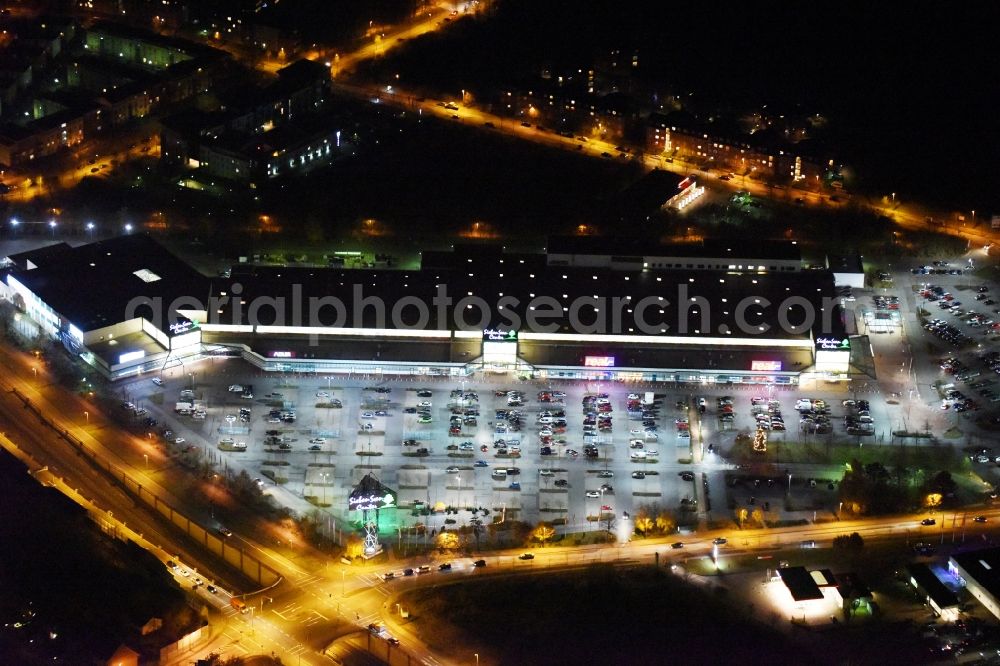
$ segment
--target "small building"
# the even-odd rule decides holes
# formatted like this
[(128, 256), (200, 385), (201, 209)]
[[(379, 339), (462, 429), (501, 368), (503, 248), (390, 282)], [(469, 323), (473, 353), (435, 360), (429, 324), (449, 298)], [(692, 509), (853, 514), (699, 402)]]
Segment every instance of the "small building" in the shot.
[(824, 621), (841, 610), (843, 603), (836, 579), (828, 569), (810, 571), (801, 566), (778, 569), (777, 573), (784, 591), (778, 595), (778, 602), (793, 620), (800, 620), (806, 622), (820, 620)]
[(924, 597), (925, 601), (937, 615), (948, 621), (953, 621), (958, 618), (959, 602), (957, 595), (940, 580), (930, 567), (923, 563), (911, 563), (906, 566), (909, 583)]
[(952, 555), (949, 559), (948, 565), (949, 571), (959, 579), (960, 584), (966, 588), (986, 609), (1000, 620), (1000, 548), (990, 548)]
[(854, 288), (863, 289), (865, 285), (865, 276), (861, 258), (859, 255), (827, 255), (826, 262), (826, 267), (834, 274), (835, 286), (848, 286)]

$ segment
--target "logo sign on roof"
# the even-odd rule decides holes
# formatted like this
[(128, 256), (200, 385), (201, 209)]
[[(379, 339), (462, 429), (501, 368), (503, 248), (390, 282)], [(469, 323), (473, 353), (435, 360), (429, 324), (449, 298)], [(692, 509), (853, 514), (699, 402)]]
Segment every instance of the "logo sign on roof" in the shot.
[(518, 340), (518, 335), (516, 330), (505, 331), (496, 329), (484, 329), (483, 334), (483, 341), (498, 342), (512, 342), (516, 343)]
[(615, 367), (615, 357), (611, 356), (585, 356), (584, 363), (585, 367)]
[(185, 320), (183, 321), (177, 322), (170, 324), (169, 328), (171, 335), (180, 335), (198, 327), (197, 321)]
[(850, 351), (850, 342), (849, 338), (818, 337), (815, 342), (816, 349), (823, 350), (835, 350)]
[(395, 498), (391, 493), (386, 493), (385, 496), (373, 494), (354, 496), (349, 497), (349, 509), (359, 511), (367, 511), (385, 508), (392, 508), (396, 507)]
[(751, 360), (751, 371), (781, 371), (782, 365), (780, 361), (762, 360)]

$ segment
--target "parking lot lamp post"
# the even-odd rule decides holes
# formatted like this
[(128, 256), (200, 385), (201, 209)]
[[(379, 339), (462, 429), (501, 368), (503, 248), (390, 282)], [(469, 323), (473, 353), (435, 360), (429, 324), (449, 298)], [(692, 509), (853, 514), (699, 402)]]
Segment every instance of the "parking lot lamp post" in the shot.
[(346, 570), (344, 569), (341, 570), (342, 578), (342, 589), (341, 596), (343, 597), (345, 593)]
[(476, 666), (479, 666), (479, 655), (478, 653), (474, 653), (475, 660), (476, 662)]

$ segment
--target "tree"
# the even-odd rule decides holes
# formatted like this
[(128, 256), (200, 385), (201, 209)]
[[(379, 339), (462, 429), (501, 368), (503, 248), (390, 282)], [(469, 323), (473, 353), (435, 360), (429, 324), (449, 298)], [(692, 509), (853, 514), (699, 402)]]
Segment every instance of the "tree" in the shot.
[(345, 548), (345, 556), (351, 559), (361, 557), (364, 552), (364, 540), (357, 534), (352, 534), (347, 537)]
[(663, 534), (671, 534), (676, 528), (676, 521), (672, 513), (664, 509), (657, 513), (655, 521), (656, 527), (659, 532)]
[(636, 532), (645, 536), (647, 534), (653, 530), (655, 526), (655, 522), (653, 518), (648, 515), (643, 513), (636, 516), (634, 523)]
[(551, 523), (545, 522), (539, 522), (531, 533), (531, 538), (543, 544), (555, 536), (555, 530)]
[(846, 550), (854, 552), (858, 552), (864, 547), (864, 541), (862, 536), (858, 532), (854, 532), (849, 535), (841, 535), (834, 538), (833, 543), (834, 548)]
[(456, 532), (447, 531), (443, 529), (442, 530), (435, 539), (435, 544), (437, 548), (443, 551), (449, 551), (458, 550), (461, 545), (461, 540), (459, 534)]
[[(945, 471), (941, 471), (928, 479), (923, 485), (922, 490), (925, 500), (925, 504), (932, 505), (943, 505), (953, 503), (956, 497), (957, 485), (949, 472)], [(930, 504), (927, 500), (933, 500)]]

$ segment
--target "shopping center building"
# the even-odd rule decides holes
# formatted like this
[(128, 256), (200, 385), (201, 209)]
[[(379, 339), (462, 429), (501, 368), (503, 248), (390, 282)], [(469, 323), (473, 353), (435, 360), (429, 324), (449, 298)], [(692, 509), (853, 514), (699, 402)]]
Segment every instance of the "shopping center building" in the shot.
[(112, 380), (186, 365), (212, 354), (236, 355), (268, 372), (467, 376), (478, 372), (513, 373), (526, 377), (736, 384), (796, 384), (804, 377), (850, 378), (852, 349), (863, 347), (846, 334), (830, 270), (803, 270), (794, 244), (705, 243), (698, 245), (645, 247), (642, 254), (628, 254), (622, 243), (551, 239), (549, 253), (512, 253), (495, 246), (459, 246), (448, 252), (423, 252), (420, 270), (233, 266), (228, 278), (203, 276), (148, 236), (130, 235), (77, 247), (58, 245), (8, 257), (3, 279), (7, 297), (51, 335)]

